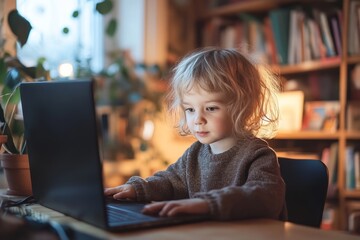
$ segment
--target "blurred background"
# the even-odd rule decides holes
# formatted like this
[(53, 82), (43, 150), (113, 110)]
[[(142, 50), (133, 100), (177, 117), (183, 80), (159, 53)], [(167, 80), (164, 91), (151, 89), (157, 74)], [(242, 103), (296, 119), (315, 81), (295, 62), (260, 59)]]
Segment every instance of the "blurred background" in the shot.
[[(164, 109), (163, 97), (167, 94), (169, 72), (176, 62), (187, 53), (197, 48), (207, 46), (218, 46), (236, 48), (249, 55), (259, 67), (270, 70), (279, 77), (282, 91), (279, 95), (280, 119), (279, 131), (273, 139), (267, 139), (278, 155), (302, 159), (322, 160), (328, 166), (330, 179), (327, 203), (324, 212), (323, 229), (360, 230), (360, 38), (360, 0), (136, 0), (73, 0), (69, 1), (51, 0), (0, 0), (0, 72), (1, 104), (4, 114), (0, 114), (1, 130), (8, 140), (2, 147), (2, 152), (9, 154), (26, 154), (26, 145), (24, 140), (18, 84), (24, 81), (51, 81), (82, 78), (93, 79), (96, 85), (96, 95), (97, 111), (103, 135), (105, 185), (110, 186), (121, 184), (133, 175), (148, 176), (174, 162), (195, 139), (188, 137), (180, 137)], [(13, 139), (14, 145), (9, 144), (9, 136)]]

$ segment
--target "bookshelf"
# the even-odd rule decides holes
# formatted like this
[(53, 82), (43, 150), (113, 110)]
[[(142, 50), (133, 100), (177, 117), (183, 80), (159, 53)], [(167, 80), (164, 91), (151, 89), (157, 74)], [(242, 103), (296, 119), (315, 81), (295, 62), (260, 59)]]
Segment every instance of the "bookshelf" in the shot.
[[(331, 131), (322, 129), (279, 132), (276, 137), (268, 141), (275, 149), (281, 151), (285, 150), (315, 153), (321, 159), (326, 148), (336, 145), (338, 150), (335, 156), (337, 169), (335, 187), (335, 195), (329, 197), (329, 205), (336, 207), (337, 216), (335, 229), (348, 230), (348, 218), (350, 211), (350, 202), (360, 202), (360, 188), (350, 190), (346, 186), (346, 152), (349, 145), (355, 146), (358, 152), (360, 145), (360, 129), (356, 130), (347, 128), (347, 108), (350, 102), (356, 101), (360, 102), (360, 98), (356, 98), (352, 96), (351, 74), (360, 62), (360, 49), (357, 49), (349, 39), (354, 37), (354, 26), (351, 22), (354, 6), (360, 9), (360, 0), (336, 0), (332, 1), (316, 0), (292, 0), (259, 0), (217, 1), (203, 0), (192, 10), (196, 12), (195, 24), (196, 28), (196, 47), (201, 47), (209, 45), (218, 45), (226, 47), (239, 47), (243, 40), (250, 47), (246, 50), (258, 57), (282, 77), (285, 85), (290, 80), (295, 79), (309, 89), (314, 82), (324, 84), (319, 86), (322, 92), (330, 91), (326, 95), (322, 94), (314, 96), (315, 94), (305, 95), (305, 101), (337, 101), (340, 107), (337, 116), (336, 129)], [(308, 46), (291, 50), (287, 49), (287, 56), (280, 56), (280, 50), (276, 46), (275, 28), (271, 28), (272, 15), (277, 14), (287, 14), (288, 34), (289, 42), (292, 34), (299, 34), (292, 31), (290, 18), (297, 9), (297, 17), (307, 24), (308, 28), (300, 27), (302, 40), (297, 45)], [(319, 17), (323, 12), (328, 22), (328, 34), (326, 39), (323, 28), (325, 28)], [(307, 39), (314, 35), (310, 26), (316, 24), (320, 38), (311, 40)], [(254, 33), (263, 28), (262, 40)], [(330, 38), (333, 44), (331, 52), (328, 42)], [(246, 28), (249, 35), (244, 38), (244, 28)], [(296, 44), (288, 42), (288, 46), (293, 48)], [(290, 62), (290, 50), (297, 57), (291, 56)], [(355, 25), (360, 29), (359, 22)], [(358, 7), (352, 1), (359, 3)], [(314, 44), (322, 41), (321, 45)], [(310, 35), (306, 35), (306, 31), (310, 32)], [(312, 49), (309, 54), (308, 48)], [(314, 48), (319, 45), (319, 49)]]

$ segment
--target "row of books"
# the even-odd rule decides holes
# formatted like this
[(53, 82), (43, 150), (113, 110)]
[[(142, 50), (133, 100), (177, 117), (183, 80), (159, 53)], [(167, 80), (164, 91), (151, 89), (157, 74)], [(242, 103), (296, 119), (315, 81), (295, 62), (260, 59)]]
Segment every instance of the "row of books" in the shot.
[(323, 148), (321, 159), (327, 167), (328, 168), (329, 178), (328, 197), (331, 198), (335, 198), (337, 195), (337, 191), (338, 189), (337, 184), (338, 180), (337, 176), (338, 170), (338, 144), (339, 143), (335, 142), (330, 145), (331, 146)]
[(210, 10), (211, 9), (227, 5), (234, 4), (239, 2), (243, 2), (248, 1), (250, 0), (209, 0), (207, 4), (207, 6)]
[(265, 17), (260, 17), (253, 15), (242, 13), (235, 18), (218, 17), (212, 19), (205, 24), (202, 34), (202, 46), (217, 45), (232, 48), (239, 48), (251, 53), (262, 61), (271, 64), (279, 64), (283, 65), (300, 63), (305, 61), (314, 60), (338, 58), (342, 52), (342, 41), (341, 37), (342, 27), (342, 14), (341, 10), (336, 8), (326, 11), (315, 9), (304, 9), (301, 7), (287, 7), (270, 10)]
[[(350, 189), (351, 190), (356, 189), (360, 190), (360, 146), (352, 145), (349, 144), (346, 148), (345, 165), (345, 172), (346, 176), (345, 181), (345, 185), (346, 189)], [(330, 146), (323, 149), (321, 158), (323, 162), (327, 165), (329, 173), (329, 196), (332, 196), (333, 193), (336, 193), (337, 177), (338, 148), (338, 143), (337, 142), (330, 144)]]
[[(321, 229), (328, 230), (336, 230), (340, 228), (340, 224), (339, 220), (340, 216), (340, 210), (338, 205), (336, 204), (330, 203), (326, 203), (323, 212), (323, 216), (321, 225)], [(350, 233), (359, 235), (360, 233), (360, 202), (356, 201), (348, 201), (346, 204), (347, 213), (348, 229), (347, 229)]]
[(345, 166), (345, 170), (346, 176), (345, 180), (346, 188), (351, 190), (355, 189), (360, 190), (360, 150), (353, 145), (349, 145), (346, 147)]
[(350, 2), (349, 15), (349, 26), (348, 47), (348, 51), (349, 55), (355, 55), (360, 54), (360, 0), (353, 0)]
[(348, 131), (360, 131), (360, 102), (358, 101), (350, 101), (352, 102), (348, 102), (346, 120), (347, 120), (347, 124), (346, 126)]
[(334, 230), (339, 228), (339, 207), (336, 205), (327, 203), (324, 208), (323, 212), (323, 216), (321, 225), (321, 229), (326, 230)]
[(317, 131), (336, 132), (338, 128), (338, 122), (340, 110), (340, 101), (310, 101), (305, 103), (304, 116), (302, 124), (302, 129), (305, 130)]
[(340, 9), (335, 9), (326, 13), (313, 8), (312, 17), (310, 17), (301, 9), (295, 9), (290, 11), (290, 23), (289, 28), (290, 28), (288, 48), (288, 64), (294, 64), (315, 59), (324, 59), (328, 57), (340, 56), (342, 52), (341, 34), (342, 18), (342, 13)]
[[(360, 150), (356, 147), (360, 146), (349, 145), (346, 147), (345, 166), (345, 173), (346, 177), (345, 180), (345, 188), (351, 190), (356, 190), (354, 189), (360, 190)], [(329, 172), (329, 184), (328, 197), (335, 197), (337, 193), (337, 176), (338, 148), (338, 143), (336, 142), (330, 145), (330, 146), (323, 149), (321, 157), (321, 161), (323, 161), (328, 168)]]
[[(338, 129), (338, 124), (340, 109), (340, 101), (304, 101), (304, 91), (297, 91), (287, 91), (283, 92), (278, 95), (279, 117), (279, 131), (298, 131), (302, 130), (315, 131), (336, 132)], [(348, 121), (356, 125), (355, 121)], [(351, 119), (355, 119), (352, 116)]]
[[(279, 116), (279, 131), (298, 131), (302, 130), (315, 131), (336, 132), (338, 130), (340, 109), (340, 101), (304, 101), (304, 91), (287, 91), (283, 92), (278, 95)], [(356, 101), (351, 101), (347, 103), (346, 115), (346, 130), (350, 132), (355, 131), (360, 131), (360, 102)]]

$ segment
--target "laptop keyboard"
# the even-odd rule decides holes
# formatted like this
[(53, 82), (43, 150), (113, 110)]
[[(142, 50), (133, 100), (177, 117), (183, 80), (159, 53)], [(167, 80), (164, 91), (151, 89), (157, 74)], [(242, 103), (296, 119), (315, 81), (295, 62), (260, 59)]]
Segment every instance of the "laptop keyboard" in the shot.
[(146, 219), (149, 220), (153, 220), (156, 218), (149, 216), (148, 216), (138, 213), (116, 207), (109, 205), (107, 206), (108, 218), (110, 223), (123, 222), (129, 222), (142, 221)]

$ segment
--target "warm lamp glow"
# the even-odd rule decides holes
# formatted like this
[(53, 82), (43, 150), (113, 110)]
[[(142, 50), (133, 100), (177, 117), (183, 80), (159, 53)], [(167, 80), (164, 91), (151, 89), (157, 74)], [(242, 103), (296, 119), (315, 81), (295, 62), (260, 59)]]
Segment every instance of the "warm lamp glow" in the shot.
[(146, 120), (144, 124), (143, 131), (143, 139), (146, 140), (150, 140), (152, 138), (154, 131), (154, 125), (153, 121), (149, 120)]
[(74, 74), (74, 70), (72, 64), (68, 63), (62, 63), (64, 64), (60, 64), (58, 68), (59, 76), (62, 77), (72, 77)]

